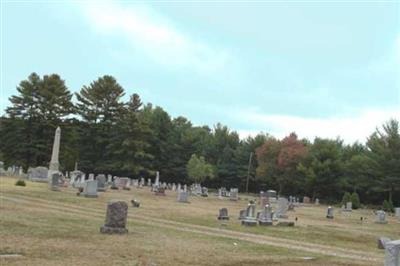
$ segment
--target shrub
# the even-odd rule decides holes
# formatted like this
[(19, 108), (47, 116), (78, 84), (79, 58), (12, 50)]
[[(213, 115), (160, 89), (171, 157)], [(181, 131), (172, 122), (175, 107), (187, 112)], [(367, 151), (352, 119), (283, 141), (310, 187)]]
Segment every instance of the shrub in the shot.
[(342, 198), (342, 205), (346, 205), (346, 203), (352, 201), (351, 196), (352, 195), (348, 192), (345, 192)]
[(14, 184), (17, 186), (26, 186), (26, 184), (24, 180), (19, 180)]
[(359, 196), (356, 192), (353, 192), (351, 196), (352, 207), (353, 209), (357, 209), (361, 207)]
[(389, 212), (394, 212), (394, 208), (393, 203), (390, 199), (389, 201), (386, 200), (383, 201), (383, 205), (382, 207), (384, 211)]

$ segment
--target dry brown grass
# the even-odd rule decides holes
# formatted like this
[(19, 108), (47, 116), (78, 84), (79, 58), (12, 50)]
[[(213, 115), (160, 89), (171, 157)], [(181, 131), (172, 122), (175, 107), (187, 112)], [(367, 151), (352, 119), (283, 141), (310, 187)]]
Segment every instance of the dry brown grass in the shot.
[[(374, 218), (369, 210), (354, 211), (349, 218), (336, 212), (334, 221), (325, 220), (325, 206), (302, 207), (290, 214), (290, 219), (298, 216), (299, 220), (295, 228), (262, 227), (250, 228), (240, 226), (237, 217), (240, 209), (246, 207), (247, 201), (232, 202), (228, 200), (220, 200), (212, 196), (208, 198), (191, 198), (191, 204), (176, 203), (176, 194), (167, 190), (167, 197), (158, 197), (151, 194), (147, 188), (128, 191), (108, 191), (102, 194), (96, 199), (77, 197), (73, 188), (67, 188), (60, 192), (49, 191), (46, 184), (27, 182), (27, 187), (14, 187), (15, 179), (1, 177), (0, 182), (0, 254), (23, 254), (22, 258), (0, 258), (1, 265), (255, 265), (382, 265), (382, 251), (376, 250), (376, 238), (382, 235), (400, 238), (400, 225), (391, 217), (388, 225), (373, 224)], [(141, 208), (129, 208), (128, 234), (123, 236), (112, 236), (99, 234), (99, 227), (104, 223), (106, 203), (111, 199), (118, 199), (129, 201), (134, 198), (141, 200)], [(225, 229), (220, 229), (220, 222), (216, 220), (218, 209), (227, 206), (231, 218)], [(367, 223), (359, 224), (360, 215), (368, 217)], [(368, 261), (355, 258), (368, 256), (374, 260)], [(329, 256), (333, 252), (337, 252), (338, 256)], [(308, 256), (314, 260), (303, 260)]]

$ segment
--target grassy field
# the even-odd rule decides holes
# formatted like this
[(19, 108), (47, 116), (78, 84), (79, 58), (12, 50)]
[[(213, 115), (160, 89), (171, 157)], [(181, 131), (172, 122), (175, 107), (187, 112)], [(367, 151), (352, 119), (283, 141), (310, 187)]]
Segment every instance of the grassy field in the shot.
[[(295, 227), (242, 227), (237, 219), (240, 208), (244, 209), (250, 196), (240, 195), (242, 199), (236, 202), (221, 200), (212, 195), (208, 198), (192, 197), (189, 204), (176, 202), (176, 192), (168, 191), (165, 197), (153, 195), (148, 188), (116, 191), (110, 190), (99, 194), (99, 198), (86, 198), (76, 196), (76, 189), (64, 188), (59, 192), (49, 191), (47, 184), (28, 182), (26, 187), (14, 186), (16, 179), (8, 177), (0, 177), (0, 265), (383, 265), (383, 251), (376, 248), (376, 240), (380, 235), (400, 239), (400, 223), (392, 217), (388, 217), (389, 225), (374, 224), (374, 217), (371, 210), (357, 210), (345, 215), (336, 210), (334, 220), (326, 220), (326, 206), (307, 206), (296, 208), (295, 212), (289, 212), (289, 220), (299, 219)], [(129, 235), (104, 235), (99, 233), (99, 228), (104, 222), (107, 202), (113, 198), (129, 202), (133, 197), (141, 201), (141, 208), (133, 208), (129, 203), (128, 220)], [(216, 219), (218, 208), (227, 207), (231, 217), (230, 221), (221, 222)], [(367, 217), (367, 221), (360, 223), (360, 216)]]

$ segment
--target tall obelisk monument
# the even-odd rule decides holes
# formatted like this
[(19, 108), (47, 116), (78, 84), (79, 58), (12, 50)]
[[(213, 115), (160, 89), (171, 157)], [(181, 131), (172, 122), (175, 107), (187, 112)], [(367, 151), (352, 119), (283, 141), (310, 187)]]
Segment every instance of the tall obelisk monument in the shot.
[(60, 127), (57, 127), (55, 134), (52, 152), (52, 155), (51, 160), (49, 165), (48, 178), (48, 182), (51, 183), (52, 181), (52, 174), (60, 172), (59, 171), (59, 155), (60, 143), (61, 131)]

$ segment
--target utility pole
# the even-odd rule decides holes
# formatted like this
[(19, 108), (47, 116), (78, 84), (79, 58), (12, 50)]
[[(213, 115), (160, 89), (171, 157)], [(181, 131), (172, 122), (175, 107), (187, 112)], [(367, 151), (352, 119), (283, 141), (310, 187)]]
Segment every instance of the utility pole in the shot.
[(248, 193), (249, 178), (250, 176), (250, 170), (252, 159), (253, 152), (250, 152), (249, 160), (248, 169), (247, 175), (246, 186), (246, 193)]

